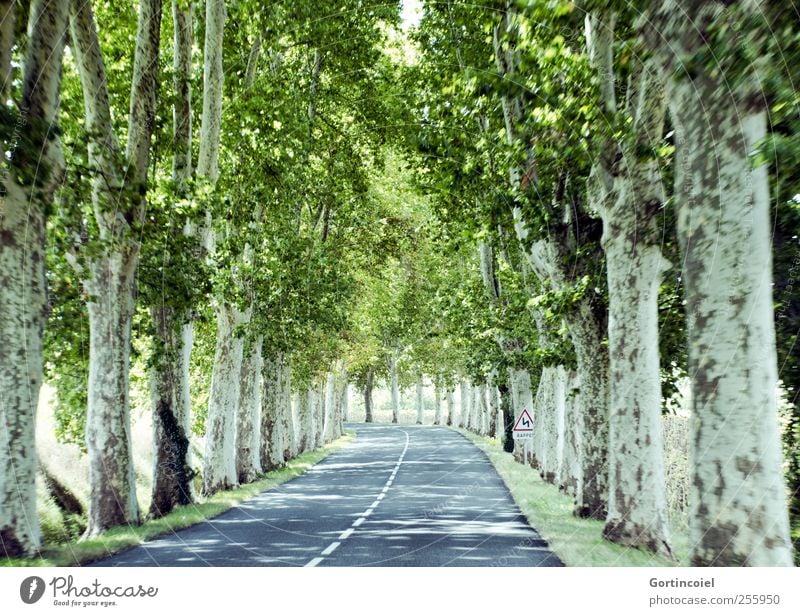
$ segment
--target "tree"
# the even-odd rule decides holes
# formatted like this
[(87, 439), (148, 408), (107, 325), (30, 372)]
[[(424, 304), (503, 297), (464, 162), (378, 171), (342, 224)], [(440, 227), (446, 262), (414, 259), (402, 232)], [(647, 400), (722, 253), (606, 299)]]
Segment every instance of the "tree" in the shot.
[[(714, 1), (696, 3), (686, 8), (668, 1), (654, 2), (642, 27), (643, 37), (670, 82), (668, 103), (676, 133), (675, 201), (685, 280), (689, 365), (692, 387), (692, 467), (690, 529), (693, 565), (792, 565), (777, 423), (775, 333), (771, 285), (772, 262), (770, 246), (769, 189), (766, 166), (753, 164), (750, 155), (767, 134), (766, 106), (758, 77), (759, 61), (751, 65), (750, 58), (763, 58), (770, 31), (761, 16), (761, 3), (727, 6)], [(686, 17), (704, 29), (685, 30)]]
[[(192, 242), (194, 225), (189, 219), (183, 221), (183, 229), (176, 229), (175, 218), (180, 225), (181, 217), (171, 202), (166, 225), (168, 231), (158, 244), (163, 247), (155, 257), (161, 266), (156, 268), (161, 276), (151, 307), (151, 317), (154, 324), (156, 345), (151, 375), (151, 385), (154, 402), (153, 416), (155, 457), (152, 496), (149, 514), (153, 517), (164, 516), (177, 506), (189, 504), (194, 500), (189, 435), (191, 405), (189, 375), (193, 333), (190, 313), (192, 300), (196, 298), (191, 289), (196, 278), (189, 263), (199, 261), (197, 246)], [(173, 88), (174, 92), (172, 146), (172, 192), (177, 201), (189, 197), (189, 183), (192, 176), (192, 78), (191, 61), (193, 34), (193, 6), (191, 2), (187, 6), (180, 0), (172, 0), (172, 14), (174, 34), (173, 65)], [(169, 283), (171, 293), (164, 290)], [(149, 256), (145, 248), (144, 259)]]
[(586, 38), (589, 61), (597, 76), (600, 108), (608, 126), (615, 126), (615, 116), (623, 116), (625, 124), (618, 135), (597, 139), (600, 148), (592, 168), (587, 190), (590, 204), (603, 218), (602, 248), (606, 256), (610, 318), (608, 324), (610, 374), (609, 442), (609, 507), (604, 536), (614, 542), (641, 547), (670, 556), (661, 430), (661, 378), (659, 362), (658, 297), (662, 272), (670, 266), (661, 254), (661, 237), (657, 225), (659, 211), (666, 205), (659, 161), (659, 151), (662, 141), (666, 102), (660, 76), (647, 60), (633, 59), (623, 109), (618, 110), (615, 83), (614, 45), (616, 13), (593, 12), (586, 16)]
[(91, 3), (80, 0), (72, 0), (70, 8), (71, 47), (82, 85), (89, 141), (88, 156), (92, 171), (92, 203), (98, 234), (95, 245), (84, 251), (76, 265), (81, 272), (86, 293), (89, 297), (90, 355), (86, 441), (90, 462), (91, 495), (87, 536), (94, 536), (113, 526), (140, 521), (134, 483), (130, 436), (129, 375), (131, 325), (134, 309), (135, 277), (140, 248), (136, 236), (136, 229), (142, 220), (158, 86), (157, 74), (160, 36), (161, 0), (144, 0), (140, 2), (130, 99), (127, 145), (124, 153), (120, 151), (111, 113), (105, 67)]
[(28, 51), (23, 66), (22, 89), (18, 114), (6, 105), (11, 88), (10, 77), (14, 40), (15, 2), (4, 2), (0, 7), (2, 26), (0, 45), (0, 126), (4, 155), (0, 176), (0, 315), (0, 389), (3, 393), (3, 402), (0, 406), (0, 545), (7, 556), (31, 554), (39, 547), (40, 539), (36, 502), (35, 419), (43, 373), (43, 328), (47, 310), (47, 298), (44, 266), (46, 217), (64, 170), (57, 125), (57, 117), (63, 52), (68, 10), (66, 1), (51, 2), (35, 0), (30, 7)]

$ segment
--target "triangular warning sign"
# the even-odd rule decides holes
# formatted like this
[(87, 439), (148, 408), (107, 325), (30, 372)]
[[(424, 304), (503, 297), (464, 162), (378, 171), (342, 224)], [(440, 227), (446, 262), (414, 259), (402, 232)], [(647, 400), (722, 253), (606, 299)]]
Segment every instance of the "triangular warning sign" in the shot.
[(533, 421), (527, 409), (523, 409), (514, 426), (513, 430), (517, 432), (533, 432)]

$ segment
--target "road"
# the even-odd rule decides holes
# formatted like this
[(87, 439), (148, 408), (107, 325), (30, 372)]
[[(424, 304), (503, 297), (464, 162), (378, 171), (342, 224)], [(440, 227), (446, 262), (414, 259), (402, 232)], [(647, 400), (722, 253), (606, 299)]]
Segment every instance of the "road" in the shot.
[(102, 566), (561, 566), (559, 560), (528, 524), (486, 456), (462, 435), (443, 427), (355, 424), (347, 426), (358, 434), (356, 439), (299, 477), (247, 501), (216, 518), (92, 564)]

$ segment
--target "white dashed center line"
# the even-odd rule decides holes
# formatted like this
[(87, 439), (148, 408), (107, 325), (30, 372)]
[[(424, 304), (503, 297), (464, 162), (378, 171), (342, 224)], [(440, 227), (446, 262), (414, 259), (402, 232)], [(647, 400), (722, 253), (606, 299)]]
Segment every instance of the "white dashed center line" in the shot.
[(379, 494), (373, 504), (354, 521), (351, 527), (341, 533), (339, 537), (339, 541), (332, 543), (321, 552), (321, 557), (317, 557), (309, 561), (305, 566), (308, 567), (315, 567), (324, 560), (323, 556), (328, 556), (340, 546), (342, 541), (346, 539), (353, 534), (355, 528), (359, 527), (365, 522), (367, 517), (372, 514), (374, 510), (385, 496), (393, 482), (408, 450), (410, 440), (407, 432), (403, 431), (406, 437), (406, 442), (403, 450), (397, 461), (393, 470), (389, 478)]
[(321, 552), (322, 556), (326, 556), (329, 555), (337, 548), (341, 545), (341, 543), (337, 541), (328, 546), (326, 549)]

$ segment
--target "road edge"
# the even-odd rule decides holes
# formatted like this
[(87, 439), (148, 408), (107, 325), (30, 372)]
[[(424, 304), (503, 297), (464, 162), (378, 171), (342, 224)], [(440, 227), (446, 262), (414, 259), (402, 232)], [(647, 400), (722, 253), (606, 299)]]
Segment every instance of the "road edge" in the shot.
[(208, 521), (260, 494), (289, 482), (301, 476), (332, 454), (344, 448), (356, 438), (355, 432), (348, 430), (339, 438), (324, 446), (298, 456), (282, 467), (268, 472), (254, 482), (229, 490), (220, 492), (202, 502), (177, 508), (171, 513), (161, 518), (146, 521), (138, 526), (118, 527), (90, 540), (48, 546), (42, 549), (39, 557), (27, 559), (0, 559), (0, 567), (84, 566), (114, 556), (152, 540)]

